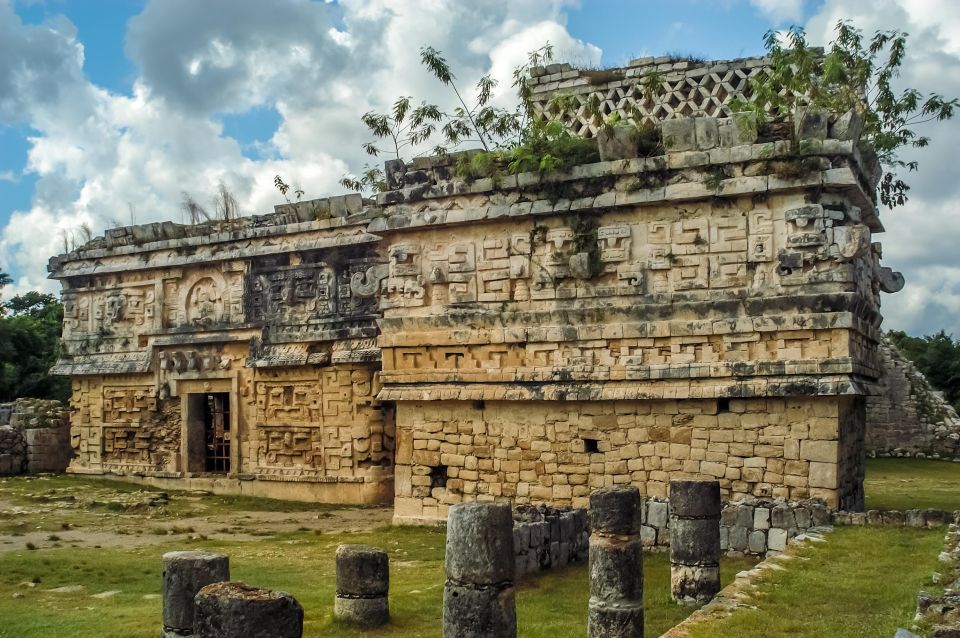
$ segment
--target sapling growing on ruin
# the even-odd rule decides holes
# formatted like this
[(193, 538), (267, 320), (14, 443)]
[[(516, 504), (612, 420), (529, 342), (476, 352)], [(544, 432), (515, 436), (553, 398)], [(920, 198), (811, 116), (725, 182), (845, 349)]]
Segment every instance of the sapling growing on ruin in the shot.
[(751, 80), (752, 96), (748, 99), (738, 97), (731, 101), (730, 110), (753, 110), (759, 118), (790, 116), (798, 108), (807, 107), (839, 114), (854, 111), (862, 121), (861, 152), (873, 153), (885, 169), (878, 186), (879, 201), (890, 208), (906, 204), (909, 186), (896, 172), (905, 169), (909, 172), (917, 170), (917, 162), (899, 159), (898, 151), (904, 147), (921, 148), (929, 144), (930, 138), (917, 132), (916, 127), (929, 122), (946, 120), (953, 117), (958, 101), (933, 92), (925, 97), (917, 89), (907, 88), (899, 91), (894, 87), (906, 55), (907, 34), (897, 30), (878, 30), (869, 39), (849, 21), (841, 20), (835, 26), (836, 36), (825, 51), (809, 46), (804, 29), (792, 26), (785, 34), (779, 31), (768, 31), (763, 40), (770, 60), (768, 69)]

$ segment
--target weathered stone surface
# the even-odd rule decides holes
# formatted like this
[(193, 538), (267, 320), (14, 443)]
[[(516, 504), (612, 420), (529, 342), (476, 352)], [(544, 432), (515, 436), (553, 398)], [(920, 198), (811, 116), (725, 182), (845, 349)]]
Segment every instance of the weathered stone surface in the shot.
[(611, 127), (602, 128), (597, 135), (600, 157), (602, 161), (629, 159), (637, 157), (638, 145), (638, 132), (635, 126), (627, 123), (619, 123)]
[[(720, 531), (720, 515), (721, 507), (719, 481), (698, 481), (683, 479), (673, 479), (670, 484), (671, 533), (670, 540), (671, 582), (671, 597), (679, 603), (706, 603), (719, 591), (719, 561), (721, 548)], [(764, 532), (758, 530), (749, 535), (748, 548), (753, 552), (757, 534), (763, 536)]]
[(477, 585), (494, 585), (513, 580), (514, 572), (513, 556), (512, 515), (509, 505), (475, 502), (458, 504), (450, 508), (447, 526), (445, 567), (448, 581), (467, 582)]
[(337, 546), (336, 555), (336, 590), (338, 595), (349, 597), (375, 597), (386, 596), (389, 590), (389, 560), (386, 551), (380, 548), (364, 545), (353, 545), (345, 544)]
[(704, 603), (713, 598), (720, 589), (720, 575), (719, 566), (687, 566), (683, 565), (671, 570), (671, 589), (674, 600), (684, 603)]
[(361, 627), (376, 627), (386, 624), (390, 618), (388, 598), (386, 596), (369, 598), (348, 598), (337, 595), (334, 602), (334, 616), (339, 619)]
[(377, 627), (389, 621), (388, 595), (389, 591), (389, 559), (387, 553), (379, 548), (363, 545), (339, 545), (336, 551), (336, 592), (334, 610), (334, 616), (364, 627)]
[(588, 606), (588, 638), (641, 638), (644, 632), (643, 591), (643, 543), (639, 531), (641, 504), (638, 489), (617, 487), (597, 489), (590, 495), (592, 530), (590, 541), (590, 596)]
[(198, 592), (195, 602), (194, 632), (197, 638), (287, 638), (301, 638), (303, 630), (303, 607), (289, 594), (252, 587), (240, 582), (224, 582), (205, 586)]
[(628, 535), (638, 534), (640, 530), (640, 514), (641, 504), (639, 490), (632, 486), (620, 486), (616, 487), (604, 488), (593, 491), (590, 495), (590, 514), (591, 530), (607, 534)]
[(719, 517), (721, 509), (720, 488), (718, 481), (708, 480), (694, 480), (676, 479), (670, 481), (670, 509), (673, 516), (684, 518)]
[(443, 638), (516, 638), (516, 624), (515, 591), (513, 586), (482, 586), (478, 587), (453, 585), (448, 582), (444, 589), (443, 630)]
[(886, 338), (879, 344), (879, 362), (882, 368), (880, 384), (876, 392), (867, 398), (868, 425), (865, 443), (867, 451), (882, 456), (935, 456), (945, 459), (960, 458), (960, 417), (939, 391), (933, 388), (921, 372)]
[(194, 625), (194, 600), (198, 592), (205, 586), (230, 580), (229, 559), (226, 555), (201, 551), (176, 551), (163, 554), (162, 591), (163, 603), (162, 622), (164, 629), (190, 634)]
[(662, 135), (664, 147), (671, 152), (675, 152), (692, 151), (697, 149), (696, 121), (692, 118), (665, 120), (662, 124)]
[(443, 638), (489, 636), (493, 638), (516, 637), (516, 621), (514, 583), (515, 571), (513, 537), (513, 520), (509, 505), (479, 502), (457, 504), (450, 508), (447, 529), (445, 560), (446, 580), (444, 589)]
[(718, 564), (720, 555), (719, 530), (719, 522), (716, 518), (702, 519), (687, 519), (675, 517), (672, 520), (670, 542), (671, 561), (689, 565)]

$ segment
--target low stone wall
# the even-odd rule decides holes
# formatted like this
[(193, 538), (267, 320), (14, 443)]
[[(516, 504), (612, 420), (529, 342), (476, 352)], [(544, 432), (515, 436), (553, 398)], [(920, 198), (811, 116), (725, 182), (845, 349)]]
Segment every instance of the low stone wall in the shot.
[(915, 456), (921, 458), (960, 459), (960, 418), (941, 392), (932, 387), (925, 377), (910, 360), (903, 356), (891, 341), (883, 338), (879, 350), (882, 371), (875, 394), (867, 398), (866, 448), (869, 454), (877, 456)]
[(8, 426), (0, 426), (0, 475), (13, 475), (20, 474), (26, 471), (27, 462), (26, 453), (26, 442), (21, 431)]
[(0, 475), (46, 472), (64, 472), (72, 456), (70, 441), (69, 409), (58, 401), (26, 398), (22, 398), (10, 403), (0, 404)]
[[(813, 499), (793, 503), (763, 499), (751, 499), (737, 503), (728, 503), (722, 510), (720, 523), (721, 547), (723, 551), (762, 556), (770, 552), (782, 551), (790, 539), (812, 529), (832, 525), (831, 511), (822, 499)], [(667, 547), (670, 541), (670, 511), (668, 502), (658, 499), (647, 499), (643, 505), (641, 536), (644, 545), (650, 547)]]
[(588, 557), (589, 535), (589, 518), (585, 509), (563, 510), (546, 506), (522, 505), (513, 510), (514, 526), (513, 530), (516, 571), (518, 577), (544, 570), (563, 567), (571, 563), (586, 561)]
[(948, 524), (954, 520), (955, 513), (942, 510), (930, 509), (912, 509), (910, 510), (870, 510), (866, 512), (836, 512), (833, 516), (834, 524), (839, 525), (874, 526), (928, 528), (940, 527)]
[[(762, 556), (770, 552), (783, 551), (789, 540), (810, 530), (837, 525), (924, 527), (940, 527), (953, 520), (954, 513), (936, 509), (890, 510), (886, 511), (874, 510), (863, 512), (831, 511), (822, 499), (813, 499), (797, 502), (786, 502), (782, 500), (752, 499), (746, 501), (726, 504), (721, 513), (721, 549), (728, 552)], [(646, 547), (668, 547), (670, 542), (670, 509), (667, 500), (653, 498), (644, 500), (642, 515), (641, 540)]]
[(960, 580), (960, 527), (958, 527), (958, 519), (954, 516), (945, 537), (944, 547), (939, 557), (941, 567), (934, 576), (934, 583), (944, 588), (946, 593), (938, 596), (924, 591), (918, 592), (916, 615), (914, 619), (914, 628), (921, 626), (930, 629), (928, 634), (933, 638), (949, 638), (960, 635)]

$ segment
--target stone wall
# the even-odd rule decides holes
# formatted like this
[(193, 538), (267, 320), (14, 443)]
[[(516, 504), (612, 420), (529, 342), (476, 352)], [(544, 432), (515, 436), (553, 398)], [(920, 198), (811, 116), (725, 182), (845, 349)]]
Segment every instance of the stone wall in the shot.
[(902, 355), (890, 339), (884, 339), (879, 347), (882, 372), (875, 393), (867, 398), (867, 415), (866, 448), (872, 455), (923, 456), (932, 458), (953, 459), (960, 457), (960, 419), (954, 409), (944, 398), (942, 393), (933, 388), (924, 376), (909, 359)]
[[(799, 399), (664, 400), (601, 402), (483, 402), (481, 406), (451, 401), (414, 403), (399, 411), (395, 516), (406, 520), (444, 518), (447, 507), (464, 500), (509, 498), (516, 503), (552, 503), (560, 506), (587, 507), (590, 490), (609, 485), (636, 483), (644, 496), (666, 497), (670, 478), (704, 476), (719, 479), (725, 498), (735, 500), (756, 497), (779, 497), (795, 500), (821, 496), (834, 507), (842, 506), (836, 488), (842, 451), (837, 426), (849, 424), (839, 416), (854, 412), (851, 399), (824, 397)], [(846, 491), (855, 500), (857, 478), (851, 476)], [(849, 471), (863, 473), (862, 461)]]
[[(634, 481), (647, 496), (662, 493), (670, 476), (708, 476), (721, 479), (727, 497), (776, 496), (794, 499), (820, 495), (833, 507), (862, 507), (863, 393), (879, 372), (876, 359), (879, 289), (897, 289), (899, 277), (880, 266), (870, 232), (882, 230), (862, 181), (856, 151), (844, 165), (845, 140), (827, 138), (828, 119), (820, 119), (823, 138), (804, 141), (805, 157), (819, 154), (808, 177), (781, 177), (775, 157), (795, 162), (793, 141), (783, 139), (760, 142), (748, 118), (734, 116), (727, 124), (711, 117), (663, 121), (666, 157), (601, 162), (556, 175), (525, 174), (461, 182), (451, 173), (452, 159), (423, 160), (390, 172), (398, 189), (379, 195), (386, 212), (369, 227), (386, 237), (389, 262), (381, 304), (382, 398), (397, 401), (396, 520), (440, 518), (451, 503), (478, 498), (584, 506), (589, 488)], [(808, 118), (796, 124), (800, 131), (813, 126)], [(703, 185), (715, 170), (716, 184)]]
[(68, 409), (60, 401), (25, 398), (21, 398), (12, 403), (0, 404), (0, 474), (11, 474), (49, 472), (64, 472), (73, 456), (71, 451)]
[[(379, 351), (376, 346), (377, 280), (367, 275), (379, 267), (375, 238), (364, 231), (371, 213), (359, 194), (278, 206), (273, 214), (189, 226), (165, 223), (114, 229), (69, 254), (51, 259), (50, 272), (63, 283), (65, 353), (53, 372), (72, 375), (72, 443), (77, 456), (69, 471), (86, 474), (108, 474), (165, 485), (283, 498), (337, 502), (385, 502), (392, 498), (393, 414), (378, 403)], [(224, 423), (216, 442), (209, 441), (207, 400), (216, 401)], [(205, 460), (214, 448), (222, 459), (213, 466)]]
[(525, 506), (521, 505), (513, 510), (514, 525), (513, 529), (516, 570), (517, 577), (543, 570), (561, 568), (573, 563), (584, 562), (588, 557), (590, 527), (586, 509), (565, 510), (544, 506)]
[(18, 475), (26, 472), (27, 467), (26, 442), (22, 431), (6, 425), (0, 425), (0, 475)]

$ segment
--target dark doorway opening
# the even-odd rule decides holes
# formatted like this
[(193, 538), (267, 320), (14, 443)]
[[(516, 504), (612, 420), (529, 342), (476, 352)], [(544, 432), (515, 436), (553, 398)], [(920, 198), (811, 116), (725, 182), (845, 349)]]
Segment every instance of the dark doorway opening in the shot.
[(203, 395), (203, 417), (205, 444), (205, 450), (204, 471), (214, 473), (226, 473), (230, 471), (230, 445), (231, 441), (229, 401), (229, 393), (212, 393)]

